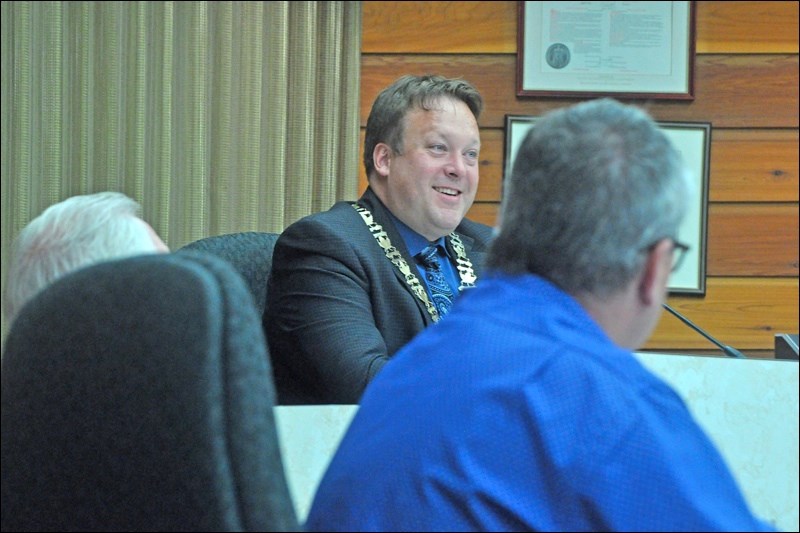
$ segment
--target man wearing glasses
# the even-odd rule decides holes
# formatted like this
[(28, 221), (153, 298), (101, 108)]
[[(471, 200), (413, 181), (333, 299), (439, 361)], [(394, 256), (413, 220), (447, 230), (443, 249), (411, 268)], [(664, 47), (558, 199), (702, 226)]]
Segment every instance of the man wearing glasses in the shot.
[(319, 486), (306, 526), (310, 530), (582, 531), (586, 530), (677, 531), (758, 531), (772, 528), (752, 514), (723, 459), (673, 389), (640, 364), (631, 353), (646, 341), (660, 317), (670, 274), (687, 248), (676, 239), (689, 194), (686, 171), (678, 151), (645, 112), (605, 98), (554, 111), (537, 123), (521, 144), (504, 194), (499, 231), (489, 248), (488, 271), (480, 284), (456, 301), (446, 320), (420, 333), (387, 364), (365, 392), (358, 411)]

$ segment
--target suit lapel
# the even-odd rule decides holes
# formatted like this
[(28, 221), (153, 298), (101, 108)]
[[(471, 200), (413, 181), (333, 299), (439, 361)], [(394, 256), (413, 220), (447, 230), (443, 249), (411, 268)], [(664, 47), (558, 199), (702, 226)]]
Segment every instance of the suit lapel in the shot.
[[(372, 190), (368, 187), (358, 202), (368, 209), (372, 214), (374, 221), (380, 225), (386, 233), (389, 238), (391, 243), (398, 251), (409, 266), (413, 274), (418, 275), (418, 271), (415, 260), (410, 254), (401, 235), (396, 228), (389, 213), (384, 205), (377, 197)], [(383, 250), (375, 243), (383, 259), (389, 266), (392, 270), (398, 282), (408, 293), (415, 302), (425, 319), (426, 323), (434, 323), (423, 303), (416, 297), (411, 289), (406, 282), (403, 275), (386, 257)], [(420, 283), (424, 283), (422, 279)]]

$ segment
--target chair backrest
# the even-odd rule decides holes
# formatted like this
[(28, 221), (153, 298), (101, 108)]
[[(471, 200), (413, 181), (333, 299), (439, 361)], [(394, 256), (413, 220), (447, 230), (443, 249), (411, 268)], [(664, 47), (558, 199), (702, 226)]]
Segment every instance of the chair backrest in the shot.
[(178, 252), (186, 251), (210, 253), (231, 263), (247, 283), (258, 311), (263, 316), (266, 304), (267, 284), (271, 268), (274, 245), (279, 235), (274, 233), (262, 232), (239, 232), (208, 237), (191, 242), (180, 248)]
[(98, 264), (63, 277), (31, 300), (12, 323), (2, 359), (2, 530), (140, 531), (299, 530), (283, 467), (273, 411), (275, 393), (269, 359), (259, 316), (253, 306), (241, 304), (249, 291), (230, 266), (217, 258), (184, 254), (165, 254), (138, 257)]

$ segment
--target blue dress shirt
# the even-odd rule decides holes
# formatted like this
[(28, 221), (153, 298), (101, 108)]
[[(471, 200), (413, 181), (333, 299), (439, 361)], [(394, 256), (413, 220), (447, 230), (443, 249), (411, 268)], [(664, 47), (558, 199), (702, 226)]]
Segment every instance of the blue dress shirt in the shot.
[(653, 531), (752, 531), (772, 529), (752, 514), (724, 461), (677, 394), (666, 383), (643, 367), (630, 351), (616, 347), (576, 300), (539, 277), (490, 274), (475, 288), (462, 295), (445, 320), (424, 330), (392, 358), (366, 389), (359, 408), (319, 486), (305, 527), (310, 531)]

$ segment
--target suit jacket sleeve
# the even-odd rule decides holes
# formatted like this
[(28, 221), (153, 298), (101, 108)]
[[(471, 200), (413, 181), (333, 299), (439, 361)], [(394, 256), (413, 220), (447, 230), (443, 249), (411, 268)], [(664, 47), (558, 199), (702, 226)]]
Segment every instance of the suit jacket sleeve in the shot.
[(272, 273), (269, 283), (266, 328), (272, 357), (276, 362), (276, 384), (280, 393), (288, 391), (288, 403), (357, 403), (366, 385), (387, 361), (390, 355), (382, 332), (376, 323), (377, 310), (373, 306), (374, 283), (378, 283), (368, 271), (363, 254), (377, 247), (363, 223), (348, 230), (309, 218), (288, 227), (276, 244)]

